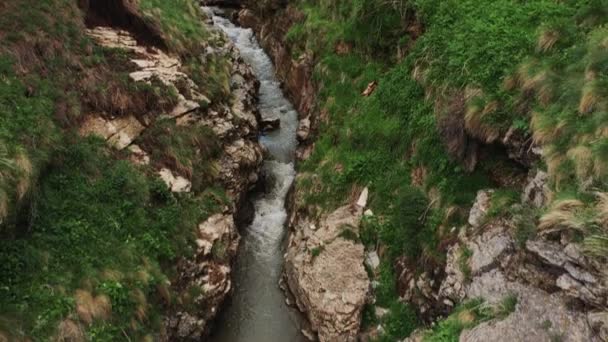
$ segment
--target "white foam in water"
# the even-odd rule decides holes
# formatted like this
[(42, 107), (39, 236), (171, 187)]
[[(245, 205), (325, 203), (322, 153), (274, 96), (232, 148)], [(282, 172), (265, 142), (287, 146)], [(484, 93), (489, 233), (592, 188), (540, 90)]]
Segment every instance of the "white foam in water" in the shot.
[(245, 61), (251, 65), (260, 83), (259, 111), (269, 113), (281, 120), (280, 128), (260, 137), (260, 141), (268, 150), (273, 159), (264, 161), (263, 170), (269, 180), (268, 189), (254, 200), (255, 216), (252, 223), (243, 234), (239, 255), (233, 274), (235, 290), (231, 303), (226, 309), (215, 328), (215, 332), (211, 339), (217, 342), (239, 342), (307, 341), (300, 333), (301, 317), (296, 311), (286, 306), (284, 295), (278, 286), (283, 264), (282, 242), (285, 235), (285, 225), (287, 218), (285, 207), (285, 198), (295, 178), (294, 157), (297, 144), (296, 134), (298, 123), (298, 115), (290, 102), (285, 98), (275, 74), (275, 69), (270, 59), (259, 45), (251, 29), (246, 29), (236, 26), (228, 20), (214, 14), (211, 8), (203, 8), (208, 14), (212, 15), (215, 26), (220, 28), (235, 44)]

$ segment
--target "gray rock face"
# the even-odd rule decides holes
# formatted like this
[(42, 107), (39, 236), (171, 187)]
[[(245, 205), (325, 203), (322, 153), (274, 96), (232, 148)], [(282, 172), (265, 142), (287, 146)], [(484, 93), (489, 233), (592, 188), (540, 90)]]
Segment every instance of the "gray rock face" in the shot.
[(608, 277), (604, 267), (598, 267), (582, 254), (579, 246), (573, 243), (570, 243), (564, 247), (560, 244), (553, 243), (541, 240), (526, 242), (526, 250), (534, 255), (549, 268), (560, 270), (561, 274), (555, 279), (555, 285), (564, 292), (567, 296), (581, 300), (586, 303), (598, 307), (608, 307)]
[(514, 252), (514, 241), (508, 234), (501, 229), (503, 227), (499, 227), (485, 232), (480, 236), (466, 244), (472, 254), (468, 261), (468, 265), (473, 276), (476, 275), (481, 274), (487, 270), (495, 268), (498, 265), (508, 260), (508, 256)]
[(194, 313), (178, 310), (165, 319), (166, 335), (163, 340), (198, 341), (208, 334), (207, 323), (214, 318), (225, 298), (232, 289), (232, 283), (230, 278), (231, 270), (231, 261), (236, 255), (240, 238), (231, 214), (218, 214), (211, 217), (199, 225), (196, 239), (197, 249), (195, 259), (187, 259), (181, 260), (178, 266), (180, 273), (179, 283), (173, 285), (177, 293), (185, 293), (194, 287), (201, 288), (198, 297), (192, 299), (194, 306), (201, 308)]
[[(470, 226), (462, 230), (457, 243), (448, 249), (445, 276), (437, 293), (425, 294), (425, 286), (433, 283), (422, 275), (411, 279), (405, 293), (424, 294), (425, 301), (418, 305), (419, 296), (405, 299), (427, 310), (434, 305), (443, 304), (447, 306), (474, 298), (482, 298), (490, 305), (500, 304), (507, 296), (516, 296), (518, 301), (515, 311), (505, 318), (488, 321), (461, 333), (460, 342), (477, 341), (604, 341), (608, 333), (608, 294), (606, 290), (607, 275), (604, 267), (584, 255), (579, 245), (568, 240), (548, 241), (542, 236), (528, 241), (523, 248), (516, 243), (512, 235), (514, 228), (508, 219), (485, 219), (491, 191), (480, 191), (469, 219)], [(536, 175), (531, 182), (539, 189), (543, 188), (543, 176)], [(542, 205), (541, 201), (533, 195), (526, 195), (522, 201)], [(406, 341), (417, 341), (424, 335), (420, 333)]]
[[(564, 341), (596, 341), (595, 333), (588, 324), (586, 312), (571, 308), (570, 303), (572, 297), (592, 305), (598, 305), (606, 296), (599, 277), (588, 272), (589, 268), (581, 267), (581, 253), (575, 245), (564, 248), (541, 240), (528, 241), (525, 251), (516, 252), (514, 239), (508, 233), (507, 222), (493, 222), (485, 226), (487, 230), (481, 234), (472, 237), (462, 236), (459, 244), (453, 247), (448, 254), (446, 270), (447, 275), (441, 287), (439, 295), (453, 301), (461, 301), (474, 298), (482, 298), (490, 304), (500, 303), (506, 296), (517, 296), (518, 302), (515, 312), (502, 320), (491, 320), (461, 334), (460, 341), (552, 341), (558, 336)], [(466, 261), (471, 277), (468, 281), (462, 274), (461, 246), (465, 246), (473, 253)], [(539, 270), (529, 271), (529, 262), (534, 256), (540, 263), (547, 263), (547, 267)], [(544, 291), (542, 287), (554, 288), (552, 292)], [(532, 253), (528, 257), (520, 254)]]
[(537, 208), (541, 208), (546, 202), (550, 190), (547, 184), (548, 182), (548, 175), (546, 172), (538, 170), (534, 176), (530, 176), (527, 184), (524, 189), (522, 196), (522, 202), (526, 204), (531, 204)]
[(476, 227), (480, 226), (483, 222), (489, 209), (491, 202), (491, 197), (494, 190), (482, 190), (477, 193), (476, 201), (472, 207), (469, 215), (468, 222), (471, 226)]
[(502, 272), (496, 269), (475, 278), (468, 287), (467, 296), (471, 298), (481, 297), (492, 303), (498, 303), (507, 296), (516, 296), (518, 301), (515, 311), (503, 320), (495, 320), (483, 323), (472, 329), (463, 332), (460, 337), (460, 342), (503, 341), (553, 341), (558, 337), (563, 341), (596, 341), (593, 333), (588, 324), (584, 313), (574, 311), (569, 309), (562, 295), (558, 293), (549, 294), (537, 288), (520, 283), (509, 281)]
[[(348, 234), (358, 233), (359, 225), (367, 199), (367, 190), (364, 190), (357, 203), (340, 208), (321, 220), (318, 227), (307, 221), (300, 222), (290, 236), (289, 245), (286, 256), (285, 274), (289, 288), (295, 297), (298, 308), (307, 315), (313, 328), (317, 331), (320, 341), (356, 341), (361, 319), (362, 309), (366, 302), (370, 285), (368, 277), (363, 265), (365, 258), (364, 248), (361, 243), (348, 238)], [(346, 229), (352, 233), (345, 234)]]

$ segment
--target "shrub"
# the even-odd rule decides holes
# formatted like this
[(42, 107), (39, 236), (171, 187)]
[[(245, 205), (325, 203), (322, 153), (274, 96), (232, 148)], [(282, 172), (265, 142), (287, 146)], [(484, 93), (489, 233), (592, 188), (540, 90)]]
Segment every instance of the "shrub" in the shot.
[(420, 323), (413, 308), (407, 304), (395, 300), (390, 307), (390, 311), (386, 318), (382, 321), (385, 328), (385, 339), (390, 336), (390, 341), (399, 340), (408, 336), (420, 325)]
[(390, 222), (382, 227), (380, 234), (380, 239), (388, 248), (389, 253), (393, 258), (403, 254), (415, 258), (422, 252), (421, 239), (421, 235), (430, 233), (425, 228), (424, 216), (428, 208), (428, 201), (424, 194), (418, 189), (411, 187), (406, 187), (400, 194), (392, 216)]

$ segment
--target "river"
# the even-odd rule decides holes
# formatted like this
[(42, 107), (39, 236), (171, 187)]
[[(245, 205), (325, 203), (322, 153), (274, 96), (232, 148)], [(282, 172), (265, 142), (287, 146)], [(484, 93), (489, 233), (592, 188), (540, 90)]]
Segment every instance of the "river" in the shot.
[[(236, 264), (233, 271), (234, 293), (229, 303), (220, 316), (210, 341), (217, 342), (293, 342), (307, 341), (301, 333), (303, 319), (300, 313), (285, 304), (285, 297), (278, 284), (282, 273), (287, 214), (285, 207), (286, 196), (295, 178), (294, 156), (297, 145), (296, 133), (298, 124), (298, 114), (290, 102), (285, 97), (277, 80), (273, 63), (258, 43), (252, 31), (235, 25), (226, 18), (213, 14), (214, 25), (222, 30), (235, 44), (245, 61), (251, 65), (260, 83), (259, 109), (263, 116), (280, 117), (280, 128), (260, 136), (260, 141), (270, 152), (263, 166), (263, 171), (269, 181), (264, 192), (254, 197), (255, 216), (251, 225), (244, 230)], [(206, 13), (213, 13), (211, 9), (205, 8)]]

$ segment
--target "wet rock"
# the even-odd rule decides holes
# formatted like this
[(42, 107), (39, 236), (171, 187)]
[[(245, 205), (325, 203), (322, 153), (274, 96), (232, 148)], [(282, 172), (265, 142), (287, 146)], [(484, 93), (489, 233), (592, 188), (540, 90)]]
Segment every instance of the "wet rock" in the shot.
[(262, 125), (262, 129), (265, 131), (271, 131), (280, 128), (281, 122), (280, 118), (276, 117), (265, 117), (267, 118), (262, 117), (262, 122), (261, 120)]
[(307, 329), (302, 329), (301, 331), (302, 335), (308, 339), (310, 341), (315, 341), (317, 340), (316, 335), (314, 332)]
[(365, 259), (364, 247), (358, 242), (348, 238), (344, 231), (348, 229), (357, 234), (362, 214), (367, 202), (367, 189), (365, 189), (356, 203), (342, 207), (322, 219), (317, 230), (311, 230), (309, 222), (301, 222), (290, 236), (286, 259), (285, 271), (287, 282), (300, 310), (305, 312), (321, 341), (355, 341), (359, 330), (362, 311), (367, 299), (369, 280), (363, 264)]
[(238, 14), (238, 21), (243, 27), (252, 28), (258, 40), (273, 61), (279, 78), (283, 83), (287, 94), (294, 104), (300, 116), (300, 122), (297, 131), (297, 137), (300, 142), (296, 152), (297, 160), (305, 160), (309, 158), (314, 148), (311, 137), (318, 127), (322, 115), (313, 109), (315, 104), (317, 90), (312, 75), (314, 64), (314, 59), (312, 55), (304, 53), (295, 58), (291, 50), (291, 44), (287, 41), (286, 36), (290, 28), (295, 24), (303, 20), (305, 16), (297, 7), (284, 2), (276, 2), (277, 6), (265, 4), (265, 9), (272, 8), (273, 15), (259, 15), (248, 9), (241, 10)]

